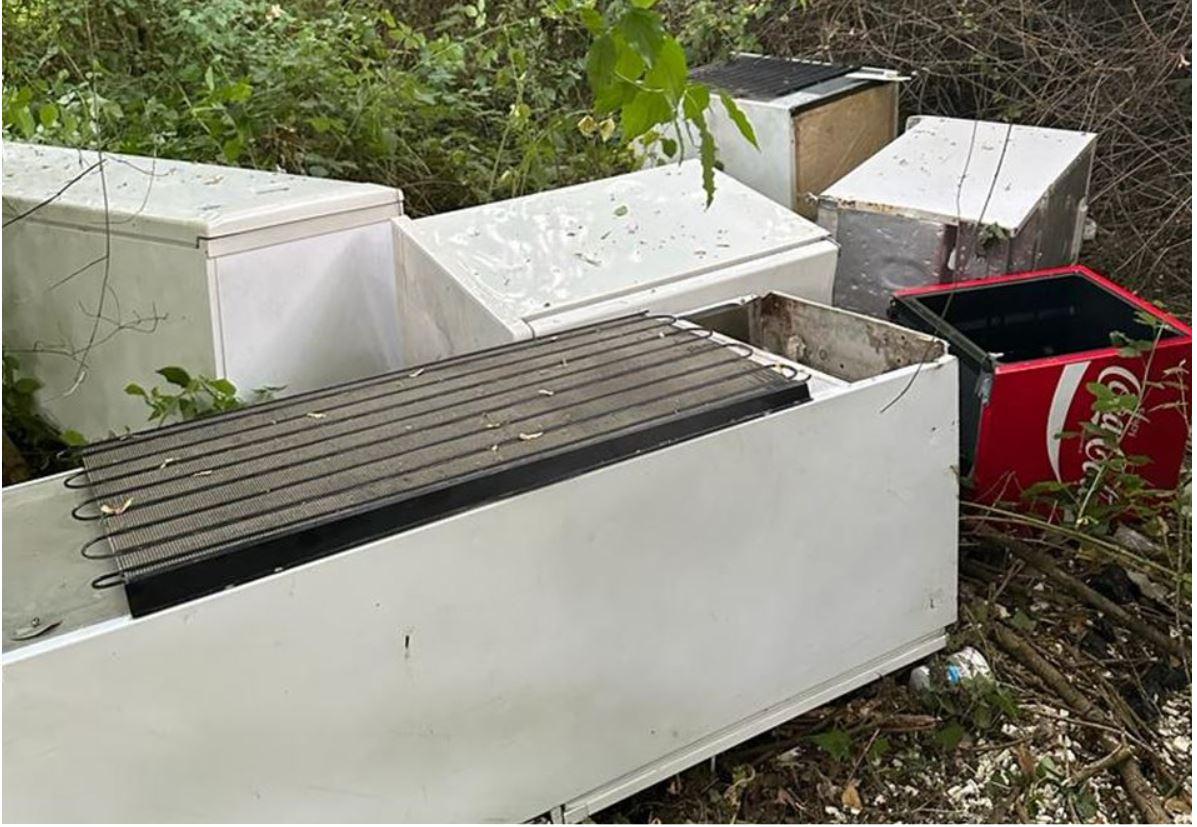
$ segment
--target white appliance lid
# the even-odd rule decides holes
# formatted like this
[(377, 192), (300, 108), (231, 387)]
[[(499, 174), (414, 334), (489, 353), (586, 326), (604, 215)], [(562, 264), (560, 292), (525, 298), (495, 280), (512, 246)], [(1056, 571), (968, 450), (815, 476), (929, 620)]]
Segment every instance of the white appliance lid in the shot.
[(105, 227), (105, 184), (107, 190), (108, 220), (115, 232), (194, 244), (201, 238), (215, 238), (338, 213), (382, 206), (394, 206), (398, 215), (402, 192), (391, 187), (231, 167), (109, 153), (104, 153), (103, 183), (98, 166), (99, 152), (51, 146), (4, 142), (3, 200), (5, 221), (49, 199), (54, 199), (30, 218), (92, 228)]
[(1091, 145), (1097, 136), (1092, 133), (939, 117), (921, 117), (906, 132), (822, 193), (845, 207), (878, 208), (926, 219), (955, 223), (958, 215), (964, 221), (994, 224), (1011, 231), (1019, 230), (1049, 188)]
[(827, 231), (718, 171), (714, 201), (708, 210), (697, 159), (476, 207), (430, 216), (405, 224), (404, 231), (505, 321), (530, 320), (816, 242), (829, 236)]

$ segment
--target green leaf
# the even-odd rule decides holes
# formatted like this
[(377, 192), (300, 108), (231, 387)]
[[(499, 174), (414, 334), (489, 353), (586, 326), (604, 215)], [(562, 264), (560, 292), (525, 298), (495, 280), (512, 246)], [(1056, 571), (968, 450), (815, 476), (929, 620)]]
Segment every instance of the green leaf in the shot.
[(945, 752), (953, 752), (957, 747), (965, 734), (964, 728), (957, 722), (952, 722), (943, 727), (935, 733), (934, 738), (935, 743)]
[(607, 34), (596, 39), (591, 45), (587, 55), (586, 71), (589, 83), (596, 96), (613, 84), (616, 79), (614, 75), (617, 58), (617, 51), (616, 44), (611, 35)]
[(1033, 630), (1036, 624), (1035, 620), (1025, 613), (1022, 609), (1018, 609), (1010, 619), (1010, 625), (1019, 630), (1025, 632)]
[(319, 134), (325, 134), (332, 130), (336, 124), (334, 119), (321, 115), (308, 119), (309, 125)]
[(629, 102), (625, 103), (621, 111), (621, 123), (625, 142), (629, 142), (642, 135), (658, 124), (671, 121), (674, 111), (668, 100), (662, 93), (645, 90), (640, 90)]
[(726, 93), (720, 92), (720, 98), (729, 116), (740, 132), (743, 137), (759, 150), (759, 147), (753, 126), (745, 114), (739, 107), (731, 96)]
[(209, 65), (206, 70), (204, 76), (205, 85), (210, 90), (215, 90), (215, 79), (213, 69), (211, 65)]
[(16, 123), (25, 138), (32, 138), (36, 132), (36, 123), (27, 105), (16, 109)]
[(1039, 761), (1036, 768), (1036, 775), (1039, 778), (1052, 777), (1058, 778), (1062, 777), (1060, 770), (1054, 761), (1050, 756), (1045, 755)]
[(212, 389), (223, 395), (232, 397), (236, 395), (236, 389), (235, 385), (225, 378), (210, 379), (208, 383)]
[(645, 9), (628, 9), (617, 22), (617, 29), (629, 45), (636, 50), (649, 66), (654, 62), (664, 36), (659, 15)]
[(631, 4), (638, 9), (651, 9), (659, 0), (631, 0)]
[(841, 762), (848, 760), (851, 756), (851, 736), (846, 732), (840, 729), (834, 729), (811, 736), (812, 742), (834, 759)]
[(686, 86), (687, 68), (684, 50), (675, 38), (667, 36), (662, 41), (651, 68), (645, 76), (645, 82), (651, 88), (667, 91), (673, 100), (680, 101)]
[(87, 440), (82, 434), (75, 430), (71, 429), (67, 429), (61, 433), (61, 437), (64, 443), (70, 447), (78, 447), (87, 444)]
[(587, 7), (580, 10), (580, 16), (583, 23), (591, 34), (596, 37), (602, 35), (605, 30), (605, 25), (602, 15), (594, 8)]
[(138, 396), (144, 398), (148, 398), (146, 390), (136, 383), (130, 383), (124, 387), (124, 392), (129, 395)]
[(693, 121), (701, 127), (705, 127), (705, 112), (710, 102), (710, 91), (705, 85), (693, 83), (687, 86), (683, 95), (683, 112), (686, 118)]
[(32, 377), (24, 377), (14, 382), (14, 388), (17, 393), (25, 395), (30, 395), (34, 393), (42, 387), (42, 383), (37, 379)]
[(634, 98), (639, 90), (633, 83), (617, 79), (595, 95), (595, 108), (597, 113), (604, 114), (620, 109)]
[(1098, 815), (1098, 804), (1095, 797), (1087, 785), (1073, 797), (1073, 800), (1077, 815), (1082, 822), (1090, 822)]
[(1138, 322), (1146, 326), (1155, 330), (1162, 330), (1166, 331), (1169, 327), (1168, 323), (1158, 317), (1153, 313), (1148, 310), (1140, 309), (1135, 312), (1135, 317)]
[(222, 152), (226, 160), (231, 163), (235, 163), (243, 152), (245, 146), (244, 141), (239, 135), (224, 142), (222, 146)]
[(229, 86), (225, 91), (225, 97), (229, 102), (240, 103), (250, 99), (252, 95), (252, 85), (243, 80)]
[(616, 40), (617, 56), (614, 72), (621, 79), (631, 81), (640, 79), (646, 69), (646, 64), (637, 51), (630, 47), (620, 39)]
[(989, 697), (998, 708), (1008, 717), (1012, 719), (1019, 715), (1019, 708), (1016, 702), (1010, 694), (996, 684), (993, 684), (989, 691)]
[(50, 128), (58, 121), (58, 109), (56, 105), (52, 103), (48, 103), (42, 105), (39, 109), (38, 115), (41, 125), (45, 128)]
[(716, 148), (714, 139), (704, 121), (700, 125), (701, 142), (700, 155), (702, 170), (703, 187), (706, 194), (706, 206), (709, 207), (713, 201), (715, 191), (714, 172), (714, 167), (716, 159)]
[(676, 155), (678, 148), (677, 142), (668, 138), (662, 138), (661, 145), (662, 150), (668, 158), (672, 158)]
[(180, 367), (174, 366), (169, 366), (155, 371), (169, 382), (179, 387), (185, 388), (191, 383), (191, 378), (187, 371)]

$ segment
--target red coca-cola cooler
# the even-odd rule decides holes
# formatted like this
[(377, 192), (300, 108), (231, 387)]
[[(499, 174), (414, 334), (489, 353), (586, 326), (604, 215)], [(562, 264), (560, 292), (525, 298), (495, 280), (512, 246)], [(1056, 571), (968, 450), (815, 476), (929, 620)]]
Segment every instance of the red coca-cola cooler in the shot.
[[(1135, 471), (1156, 487), (1173, 488), (1177, 484), (1186, 444), (1191, 393), (1191, 329), (1182, 322), (1084, 266), (1068, 267), (909, 289), (895, 293), (889, 315), (900, 323), (947, 339), (960, 362), (961, 472), (972, 498), (981, 502), (1018, 501), (1023, 490), (1039, 481), (1078, 481), (1109, 452), (1109, 441), (1082, 426), (1086, 421), (1124, 436), (1120, 444), (1126, 454), (1149, 459)], [(1094, 382), (1117, 394), (1132, 393), (1142, 398), (1137, 415), (1127, 410), (1095, 411)], [(1127, 345), (1127, 341), (1152, 344)]]

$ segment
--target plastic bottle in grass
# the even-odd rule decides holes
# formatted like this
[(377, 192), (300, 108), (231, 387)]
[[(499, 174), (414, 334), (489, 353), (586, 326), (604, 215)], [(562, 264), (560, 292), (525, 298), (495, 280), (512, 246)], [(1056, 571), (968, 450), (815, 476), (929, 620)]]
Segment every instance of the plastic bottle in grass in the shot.
[[(981, 653), (972, 647), (965, 647), (948, 657), (944, 668), (943, 683), (949, 687), (954, 687), (966, 682), (977, 680), (992, 681), (992, 671), (987, 661)], [(922, 665), (912, 670), (909, 685), (911, 689), (917, 692), (931, 691), (932, 687), (930, 666)]]

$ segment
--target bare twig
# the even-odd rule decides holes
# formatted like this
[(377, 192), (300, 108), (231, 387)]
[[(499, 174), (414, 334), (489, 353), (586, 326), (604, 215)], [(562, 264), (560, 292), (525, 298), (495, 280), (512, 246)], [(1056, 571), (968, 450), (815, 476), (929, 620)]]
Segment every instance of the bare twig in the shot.
[(2, 227), (7, 228), (13, 224), (23, 220), (56, 201), (69, 189), (93, 171), (102, 167), (103, 160), (102, 158), (70, 179), (58, 190), (50, 196), (26, 210), (4, 221)]
[[(1100, 709), (1076, 689), (1070, 681), (1015, 632), (1000, 623), (994, 623), (988, 629), (1002, 648), (1029, 669), (1068, 706), (1080, 715), (1088, 717), (1104, 717)], [(1125, 789), (1143, 818), (1150, 823), (1165, 823), (1170, 821), (1156, 793), (1144, 778), (1137, 762), (1132, 755), (1119, 764), (1119, 772)], [(1109, 733), (1103, 733), (1099, 739), (1108, 751), (1113, 751), (1121, 748), (1125, 745)]]
[(981, 525), (977, 530), (982, 536), (1035, 567), (1057, 585), (1104, 613), (1113, 620), (1157, 647), (1163, 653), (1173, 656), (1183, 662), (1187, 659), (1187, 652), (1181, 641), (1172, 639), (1165, 633), (1146, 623), (1116, 603), (1062, 570), (1046, 555), (1017, 538), (997, 532)]
[(1120, 746), (1101, 759), (1086, 766), (1078, 771), (1068, 779), (1068, 785), (1078, 787), (1097, 774), (1117, 766), (1134, 755), (1132, 751), (1128, 746)]

